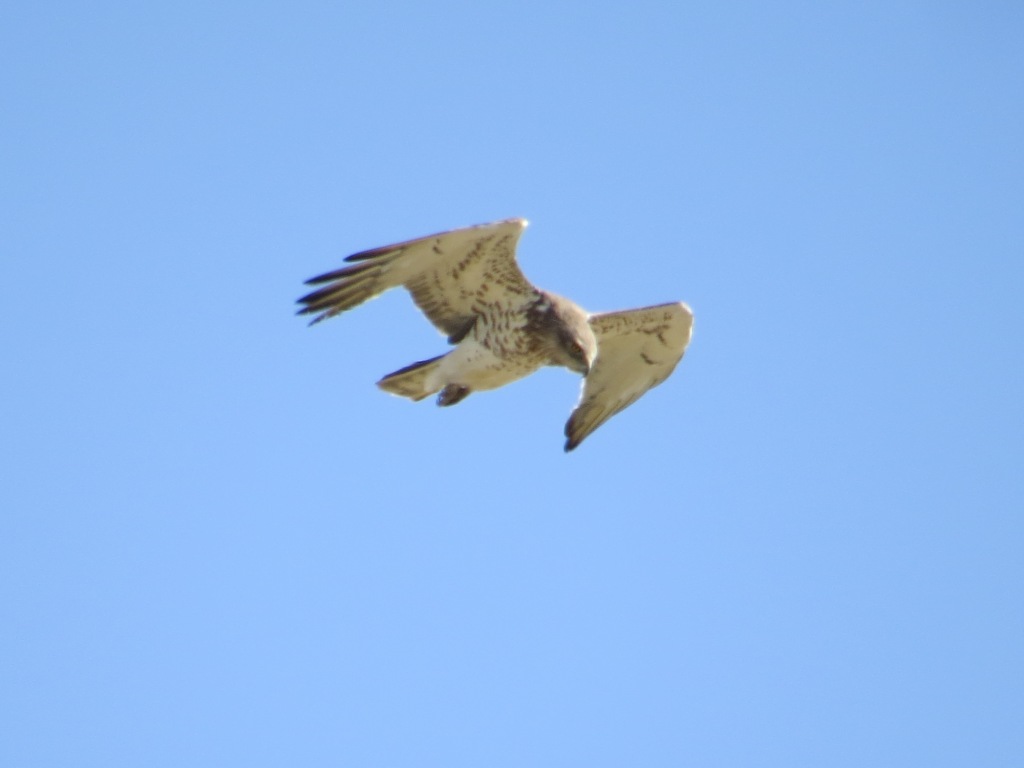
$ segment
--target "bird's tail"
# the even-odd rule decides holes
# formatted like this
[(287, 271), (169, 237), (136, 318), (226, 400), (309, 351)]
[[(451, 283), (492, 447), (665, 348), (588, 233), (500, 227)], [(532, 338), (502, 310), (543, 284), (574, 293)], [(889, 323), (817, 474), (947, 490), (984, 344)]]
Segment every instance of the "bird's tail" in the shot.
[(439, 365), (445, 354), (437, 357), (414, 363), (387, 375), (376, 383), (380, 388), (390, 393), (418, 401), (440, 390), (440, 386), (428, 386), (427, 381), (430, 375)]

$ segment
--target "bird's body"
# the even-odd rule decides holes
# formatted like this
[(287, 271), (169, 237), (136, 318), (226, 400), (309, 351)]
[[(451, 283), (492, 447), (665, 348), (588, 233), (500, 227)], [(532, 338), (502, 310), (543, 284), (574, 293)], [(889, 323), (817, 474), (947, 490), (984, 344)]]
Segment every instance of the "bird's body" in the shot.
[(690, 337), (693, 316), (682, 303), (591, 316), (568, 299), (535, 288), (522, 274), (515, 260), (515, 246), (526, 221), (516, 218), (491, 224), (469, 227), (358, 253), (346, 259), (356, 264), (309, 280), (309, 284), (327, 284), (299, 300), (305, 305), (299, 314), (315, 314), (314, 323), (352, 308), (392, 287), (405, 286), (422, 311), (456, 347), (447, 354), (413, 364), (382, 378), (377, 384), (385, 390), (417, 401), (438, 392), (438, 405), (454, 405), (472, 392), (499, 388), (549, 365), (563, 366), (586, 376), (580, 403), (566, 427), (568, 451), (600, 424), (666, 378), (682, 356)]

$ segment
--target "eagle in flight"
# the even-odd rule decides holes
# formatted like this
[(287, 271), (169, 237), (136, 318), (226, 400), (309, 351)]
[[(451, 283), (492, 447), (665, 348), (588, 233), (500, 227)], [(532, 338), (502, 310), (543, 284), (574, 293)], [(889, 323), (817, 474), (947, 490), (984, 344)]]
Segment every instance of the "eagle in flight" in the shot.
[(566, 367), (584, 376), (580, 398), (565, 427), (565, 451), (571, 451), (599, 426), (670, 376), (690, 342), (693, 316), (687, 305), (681, 302), (591, 315), (573, 302), (535, 287), (525, 278), (515, 259), (516, 244), (527, 223), (523, 218), (510, 220), (462, 228), (357, 253), (346, 258), (352, 265), (312, 278), (306, 284), (320, 287), (300, 299), (300, 314), (314, 315), (311, 325), (353, 308), (391, 288), (403, 285), (429, 320), (456, 346), (448, 353), (404, 367), (376, 382), (385, 391), (417, 401), (438, 392), (437, 405), (453, 406), (474, 391), (499, 388), (549, 365)]

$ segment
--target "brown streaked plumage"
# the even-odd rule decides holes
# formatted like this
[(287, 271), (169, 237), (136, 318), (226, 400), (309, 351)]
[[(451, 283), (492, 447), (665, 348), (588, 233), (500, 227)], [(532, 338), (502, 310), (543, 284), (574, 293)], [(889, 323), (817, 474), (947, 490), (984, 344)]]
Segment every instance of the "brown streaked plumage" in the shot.
[(608, 419), (669, 377), (684, 353), (692, 331), (692, 315), (685, 303), (675, 303), (618, 312), (590, 315), (568, 299), (537, 289), (522, 275), (515, 258), (515, 249), (526, 220), (513, 219), (446, 232), (354, 254), (345, 260), (353, 264), (306, 281), (320, 287), (300, 299), (300, 314), (313, 315), (311, 325), (344, 312), (393, 287), (405, 286), (418, 306), (455, 348), (446, 354), (406, 366), (379, 380), (378, 387), (416, 401), (438, 392), (437, 405), (451, 406), (475, 391), (498, 388), (549, 365), (566, 367), (584, 376), (582, 395), (565, 428), (568, 452)]

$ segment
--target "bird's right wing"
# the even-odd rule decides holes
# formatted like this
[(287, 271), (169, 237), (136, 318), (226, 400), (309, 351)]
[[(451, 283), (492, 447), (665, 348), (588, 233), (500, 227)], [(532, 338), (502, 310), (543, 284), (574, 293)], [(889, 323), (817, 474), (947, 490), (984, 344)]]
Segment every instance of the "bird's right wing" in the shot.
[(597, 358), (584, 380), (580, 399), (565, 427), (565, 451), (572, 451), (584, 439), (611, 417), (633, 403), (649, 390), (667, 379), (680, 361), (691, 338), (693, 316), (686, 304), (680, 302), (637, 309), (592, 315), (589, 321), (598, 342)]
[(329, 318), (354, 307), (392, 287), (403, 286), (409, 290), (415, 302), (433, 324), (454, 343), (460, 340), (472, 327), (482, 308), (489, 304), (519, 305), (537, 296), (538, 292), (520, 271), (514, 255), (518, 239), (527, 222), (522, 219), (512, 219), (494, 223), (458, 229), (354, 254), (345, 260), (354, 264), (305, 281), (311, 285), (327, 284), (298, 300), (304, 306), (298, 313), (315, 315), (311, 324)]

